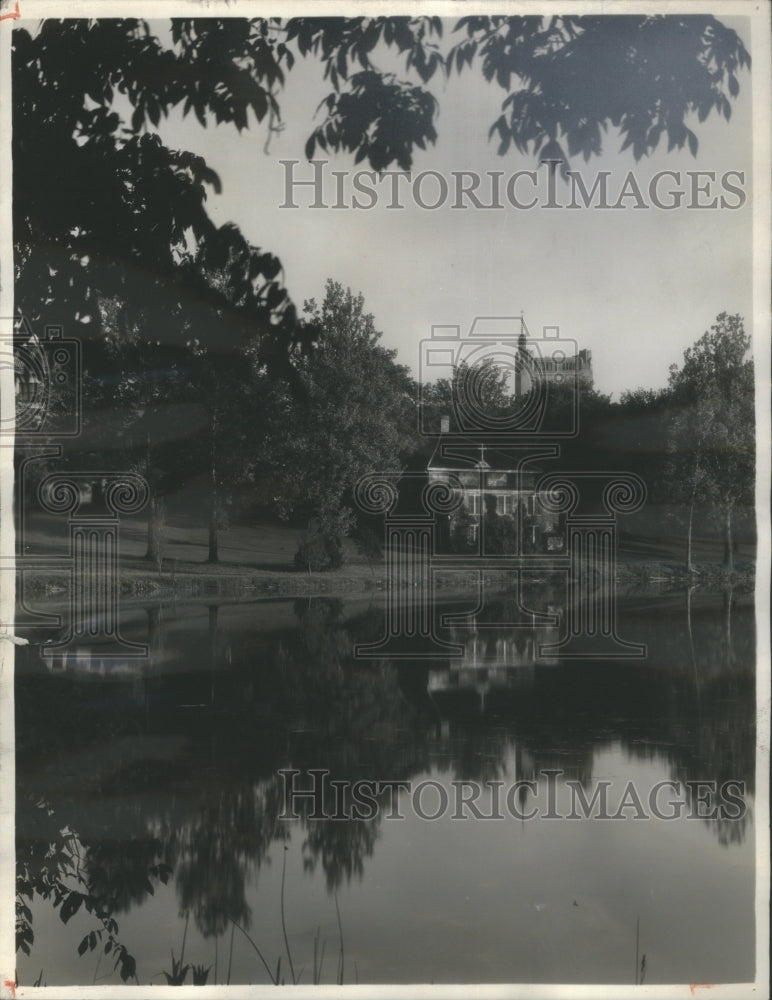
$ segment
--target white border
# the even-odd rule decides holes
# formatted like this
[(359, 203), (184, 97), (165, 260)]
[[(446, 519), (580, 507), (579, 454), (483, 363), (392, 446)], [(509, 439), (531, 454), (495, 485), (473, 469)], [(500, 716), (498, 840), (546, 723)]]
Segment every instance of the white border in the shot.
[[(758, 543), (756, 574), (757, 664), (756, 835), (756, 983), (719, 985), (685, 984), (670, 986), (566, 985), (322, 986), (287, 986), (282, 989), (298, 997), (360, 997), (535, 998), (620, 998), (633, 991), (639, 997), (709, 996), (711, 1000), (769, 997), (769, 835), (770, 653), (769, 617), (772, 528), (770, 521), (770, 477), (772, 470), (772, 424), (770, 416), (770, 327), (769, 282), (772, 269), (770, 254), (770, 93), (770, 5), (762, 0), (661, 0), (652, 3), (629, 0), (527, 0), (489, 3), (472, 0), (278, 0), (120, 0), (19, 0), (20, 15), (25, 19), (72, 17), (140, 17), (213, 16), (252, 17), (278, 13), (285, 17), (305, 15), (344, 16), (422, 13), (450, 17), (480, 13), (567, 13), (619, 14), (646, 13), (710, 13), (719, 16), (745, 16), (751, 19), (754, 181), (753, 186), (754, 225), (753, 324), (756, 367), (757, 505)], [(0, 934), (0, 997), (92, 998), (187, 997), (274, 997), (276, 987), (214, 986), (185, 988), (157, 986), (11, 988), (3, 984), (14, 979), (14, 791), (13, 644), (0, 638)], [(11, 113), (10, 30), (15, 20), (0, 20), (0, 318), (13, 315), (11, 205)], [(7, 516), (13, 497), (13, 449), (0, 446), (0, 552), (14, 554), (13, 519)], [(14, 573), (0, 573), (0, 620), (12, 620), (14, 605)], [(0, 415), (5, 418), (14, 411), (14, 391), (12, 369), (0, 370)], [(0, 0), (0, 16), (12, 13), (15, 0)]]

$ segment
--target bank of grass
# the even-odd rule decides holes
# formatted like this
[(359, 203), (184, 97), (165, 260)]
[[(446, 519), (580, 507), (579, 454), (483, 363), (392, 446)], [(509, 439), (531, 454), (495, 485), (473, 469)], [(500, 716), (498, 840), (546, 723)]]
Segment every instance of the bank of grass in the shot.
[[(387, 590), (386, 570), (383, 559), (367, 560), (349, 538), (344, 542), (344, 565), (331, 572), (307, 572), (294, 569), (293, 562), (300, 530), (282, 525), (238, 525), (220, 534), (220, 563), (207, 563), (208, 536), (201, 524), (181, 516), (165, 528), (164, 558), (159, 566), (142, 558), (147, 543), (145, 522), (128, 520), (121, 527), (120, 583), (122, 596), (157, 600), (172, 599), (299, 597), (323, 595), (358, 596)], [(706, 589), (721, 589), (729, 582), (753, 585), (753, 564), (739, 562), (731, 576), (721, 564), (705, 562), (691, 575), (677, 559), (658, 559), (652, 556), (626, 556), (622, 550), (616, 564), (618, 593), (662, 592), (697, 585)], [(28, 569), (24, 575), (24, 596), (26, 600), (67, 601), (69, 580), (67, 573)], [(447, 595), (478, 589), (480, 580), (477, 571), (446, 571), (435, 573), (434, 584), (438, 591)], [(37, 550), (64, 555), (66, 539), (53, 533), (53, 521), (36, 522), (29, 534), (38, 546)], [(511, 570), (486, 570), (485, 583), (490, 590), (507, 591), (513, 582)], [(543, 583), (563, 583), (564, 575), (543, 573), (540, 578)], [(398, 586), (412, 588), (412, 581), (396, 580)], [(536, 580), (536, 573), (528, 573), (529, 582)]]
[(682, 589), (689, 586), (696, 586), (706, 589), (722, 589), (729, 585), (753, 586), (755, 580), (755, 572), (753, 564), (745, 562), (739, 563), (730, 571), (727, 567), (719, 563), (700, 563), (695, 565), (694, 570), (690, 572), (684, 564), (660, 560), (628, 561), (622, 559), (617, 562), (616, 580), (622, 588), (640, 585), (660, 584), (666, 587)]
[[(160, 569), (142, 560), (126, 559), (120, 568), (120, 588), (122, 597), (159, 600), (172, 599), (303, 597), (327, 595), (356, 596), (386, 592), (388, 583), (383, 562), (347, 563), (335, 571), (309, 573), (288, 568), (275, 570), (232, 564), (183, 563), (178, 560), (162, 564)], [(720, 564), (702, 564), (691, 574), (680, 564), (661, 561), (632, 561), (618, 560), (616, 573), (617, 593), (660, 593), (695, 586), (707, 590), (721, 590), (729, 584), (751, 588), (754, 582), (753, 566), (741, 563), (731, 574)], [(70, 577), (61, 572), (26, 571), (24, 593), (26, 599), (67, 600)], [(478, 571), (447, 570), (435, 573), (434, 585), (437, 592), (448, 595), (476, 590), (480, 584)], [(501, 592), (508, 590), (513, 584), (512, 570), (485, 570), (484, 579), (486, 589)], [(563, 573), (528, 573), (528, 582), (558, 585), (565, 581)], [(391, 583), (402, 589), (414, 589), (413, 581), (398, 578)]]

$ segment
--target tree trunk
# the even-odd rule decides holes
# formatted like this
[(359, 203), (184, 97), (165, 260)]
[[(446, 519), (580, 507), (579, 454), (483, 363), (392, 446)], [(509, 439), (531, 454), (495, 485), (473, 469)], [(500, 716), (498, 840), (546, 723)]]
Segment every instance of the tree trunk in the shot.
[(163, 555), (163, 530), (165, 518), (165, 507), (163, 499), (153, 494), (150, 498), (147, 529), (147, 546), (145, 559), (157, 566), (160, 572)]
[(688, 523), (687, 544), (687, 570), (690, 574), (695, 572), (693, 561), (693, 521), (697, 490), (697, 486), (700, 468), (699, 450), (703, 439), (699, 438), (697, 444), (695, 452), (695, 463), (692, 472), (692, 488), (691, 493)]
[(160, 604), (147, 609), (148, 629), (148, 648), (151, 658), (155, 658), (156, 662), (160, 662), (162, 650), (162, 622), (161, 609)]
[(215, 410), (212, 420), (210, 455), (210, 484), (211, 496), (209, 526), (208, 563), (213, 564), (219, 563), (218, 517), (219, 511), (216, 459), (216, 445), (217, 415)]
[(208, 609), (210, 668), (210, 704), (215, 705), (215, 677), (217, 665), (218, 629), (218, 616), (219, 610), (217, 605), (211, 605)]
[(725, 588), (724, 595), (725, 627), (725, 638), (727, 653), (727, 665), (731, 668), (734, 664), (734, 660), (732, 636), (733, 585), (730, 585)]
[(733, 509), (731, 503), (726, 506), (725, 523), (725, 533), (724, 546), (725, 564), (729, 573), (734, 573), (734, 558), (732, 528), (732, 517)]
[(209, 524), (208, 547), (208, 563), (215, 564), (219, 562), (218, 516), (217, 503), (216, 486), (212, 485), (213, 492), (211, 502)]
[(695, 501), (692, 495), (689, 511), (687, 538), (687, 570), (690, 574), (695, 572), (693, 561), (693, 520)]
[(687, 589), (686, 596), (686, 610), (687, 630), (693, 671), (697, 677), (697, 669), (692, 622), (692, 598), (695, 586), (690, 584)]
[(163, 498), (158, 495), (157, 484), (155, 479), (150, 436), (149, 433), (146, 438), (145, 463), (145, 476), (149, 483), (151, 495), (149, 505), (147, 529), (147, 546), (145, 556), (146, 560), (156, 565), (160, 574), (162, 563), (162, 540), (165, 512)]

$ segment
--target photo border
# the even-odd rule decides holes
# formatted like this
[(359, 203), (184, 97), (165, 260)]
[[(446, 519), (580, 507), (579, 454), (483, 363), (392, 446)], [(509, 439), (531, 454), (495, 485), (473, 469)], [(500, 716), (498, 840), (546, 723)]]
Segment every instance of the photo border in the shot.
[[(10, 34), (17, 15), (26, 18), (223, 16), (234, 17), (292, 15), (352, 16), (366, 14), (414, 14), (419, 6), (422, 13), (454, 17), (482, 13), (567, 13), (625, 14), (644, 13), (701, 13), (750, 18), (751, 26), (753, 130), (753, 346), (756, 363), (756, 494), (757, 536), (756, 583), (757, 715), (755, 831), (756, 845), (756, 975), (754, 984), (690, 984), (634, 987), (637, 996), (683, 997), (709, 987), (712, 1000), (759, 996), (769, 982), (769, 825), (770, 661), (769, 611), (772, 538), (770, 523), (770, 485), (772, 438), (769, 401), (770, 339), (769, 279), (770, 275), (770, 6), (748, 0), (652, 2), (627, 2), (599, 0), (500, 3), (381, 0), (318, 0), (314, 2), (229, 0), (75, 0), (66, 6), (59, 0), (3, 0), (0, 12), (0, 316), (13, 316), (13, 262), (11, 184), (11, 101)], [(7, 635), (0, 642), (0, 905), (0, 997), (125, 998), (145, 996), (198, 997), (274, 996), (275, 986), (191, 987), (15, 987), (14, 931), (11, 921), (15, 891), (14, 811), (15, 803), (13, 681), (13, 644)], [(435, 986), (298, 986), (291, 989), (297, 997), (460, 997), (500, 998), (573, 997), (618, 998), (628, 992), (623, 985), (553, 984), (480, 984)], [(14, 557), (14, 525), (7, 513), (13, 506), (13, 449), (0, 443), (0, 555)], [(0, 419), (4, 428), (13, 417), (14, 391), (12, 370), (0, 368)], [(12, 621), (15, 607), (15, 572), (0, 572), (0, 620)]]

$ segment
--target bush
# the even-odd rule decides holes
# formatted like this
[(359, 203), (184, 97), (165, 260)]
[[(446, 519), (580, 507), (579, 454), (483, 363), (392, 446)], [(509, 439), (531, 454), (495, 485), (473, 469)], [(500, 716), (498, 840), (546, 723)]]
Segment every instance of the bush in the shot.
[(464, 554), (475, 551), (475, 544), (471, 539), (472, 527), (477, 525), (479, 519), (470, 514), (465, 507), (460, 507), (453, 517), (450, 526), (448, 548), (451, 553)]
[(351, 536), (356, 546), (358, 553), (366, 559), (369, 567), (372, 573), (373, 567), (373, 561), (383, 558), (383, 550), (380, 537), (368, 525), (360, 525), (354, 531)]
[(301, 535), (299, 545), (294, 557), (294, 565), (297, 570), (304, 570), (308, 572), (325, 572), (339, 568), (343, 562), (342, 538), (337, 534), (321, 528), (317, 522), (312, 521), (307, 528)]

